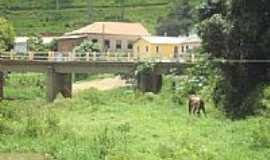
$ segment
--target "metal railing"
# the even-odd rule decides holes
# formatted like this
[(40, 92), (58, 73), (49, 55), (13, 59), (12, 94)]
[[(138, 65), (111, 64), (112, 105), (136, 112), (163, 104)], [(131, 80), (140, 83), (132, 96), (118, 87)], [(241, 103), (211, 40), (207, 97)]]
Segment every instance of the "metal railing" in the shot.
[(194, 62), (200, 58), (194, 55), (196, 54), (182, 54), (177, 57), (152, 56), (146, 57), (148, 56), (144, 56), (136, 55), (132, 53), (113, 53), (109, 52), (103, 53), (97, 53), (93, 52), (91, 53), (81, 54), (79, 55), (73, 52), (33, 52), (23, 53), (5, 52), (1, 52), (0, 55), (0, 60), (29, 61), (38, 61), (59, 62), (70, 62), (74, 61), (85, 62), (142, 62), (146, 61), (161, 62)]

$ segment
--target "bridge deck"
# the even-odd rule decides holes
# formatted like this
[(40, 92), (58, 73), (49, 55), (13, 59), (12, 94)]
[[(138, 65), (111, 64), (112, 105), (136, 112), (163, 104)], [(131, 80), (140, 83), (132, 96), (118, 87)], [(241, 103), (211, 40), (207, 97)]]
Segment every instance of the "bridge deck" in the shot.
[[(55, 72), (62, 73), (127, 73), (134, 72), (139, 64), (143, 63), (145, 62), (139, 61), (126, 61), (128, 62), (121, 61), (117, 62), (93, 61), (65, 61), (61, 62), (57, 61), (37, 61), (15, 60), (0, 60), (0, 71), (5, 72), (5, 71), (12, 72), (46, 72), (48, 71), (48, 67), (53, 67), (55, 71)], [(181, 68), (191, 64), (192, 63), (182, 62), (157, 62), (159, 61), (153, 63), (155, 63), (155, 72), (162, 73), (168, 72), (170, 69), (175, 68)]]
[[(83, 58), (79, 57), (63, 57), (59, 59), (59, 57), (34, 57), (31, 55), (24, 57), (19, 56), (11, 54), (7, 56), (0, 55), (0, 98), (1, 100), (4, 96), (3, 90), (4, 80), (3, 72), (40, 72), (47, 73), (48, 76), (47, 81), (47, 95), (48, 101), (51, 102), (55, 99), (58, 93), (62, 93), (64, 97), (72, 97), (72, 73), (88, 73), (92, 74), (99, 73), (123, 73), (134, 74), (138, 66), (139, 65), (147, 62), (154, 63), (153, 74), (148, 75), (153, 84), (150, 90), (156, 91), (161, 74), (168, 73), (171, 69), (176, 68), (180, 70), (191, 64), (185, 61), (179, 60), (181, 59), (173, 60), (156, 59), (154, 60), (139, 60), (134, 57), (126, 57), (122, 58), (116, 57), (99, 57), (99, 60), (95, 57), (90, 58), (90, 57)], [(140, 86), (146, 86), (149, 84), (143, 84), (147, 81), (140, 81)], [(147, 83), (149, 83), (148, 79)]]

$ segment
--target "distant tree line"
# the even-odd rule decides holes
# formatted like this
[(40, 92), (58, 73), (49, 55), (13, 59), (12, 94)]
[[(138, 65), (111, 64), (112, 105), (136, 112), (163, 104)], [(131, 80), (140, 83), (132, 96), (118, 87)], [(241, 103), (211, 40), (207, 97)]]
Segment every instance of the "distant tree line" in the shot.
[(192, 30), (195, 29), (195, 25), (198, 21), (197, 20), (197, 11), (195, 6), (191, 4), (191, 0), (178, 0), (171, 4), (173, 4), (173, 6), (171, 6), (170, 11), (168, 15), (164, 17), (161, 17), (158, 21), (158, 25), (156, 29), (158, 35), (163, 35), (165, 34), (169, 36), (177, 36), (181, 35), (184, 36), (189, 35)]

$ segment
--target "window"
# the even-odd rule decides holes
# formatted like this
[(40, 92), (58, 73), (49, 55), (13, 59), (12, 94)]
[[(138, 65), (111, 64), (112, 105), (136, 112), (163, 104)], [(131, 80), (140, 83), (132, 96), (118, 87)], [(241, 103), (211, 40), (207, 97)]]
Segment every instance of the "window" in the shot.
[(130, 41), (129, 40), (127, 48), (130, 50), (134, 49), (133, 48), (133, 43), (134, 42)]
[(178, 52), (178, 47), (176, 45), (174, 48), (174, 53), (177, 54)]
[(98, 41), (98, 39), (92, 39), (92, 43), (97, 43)]
[(184, 46), (181, 47), (181, 48), (182, 53), (183, 52), (185, 51)]
[(146, 46), (146, 52), (149, 52), (149, 46)]
[(116, 49), (122, 49), (122, 41), (121, 40), (117, 40), (116, 43)]
[(159, 46), (156, 46), (156, 53), (159, 53)]
[(110, 40), (104, 40), (104, 49), (106, 49), (106, 50), (110, 48)]
[(176, 45), (174, 48), (174, 58), (177, 58), (178, 56), (178, 47)]

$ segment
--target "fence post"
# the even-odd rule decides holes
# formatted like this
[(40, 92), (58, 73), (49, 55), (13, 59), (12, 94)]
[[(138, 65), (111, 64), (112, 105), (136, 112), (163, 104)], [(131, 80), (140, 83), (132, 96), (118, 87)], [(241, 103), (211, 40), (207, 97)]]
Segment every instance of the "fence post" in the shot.
[(48, 59), (49, 61), (53, 61), (54, 59), (54, 52), (53, 51), (49, 51), (48, 54)]
[(96, 52), (93, 52), (93, 61), (96, 61)]
[(13, 52), (11, 52), (9, 53), (10, 57), (10, 60), (13, 60), (14, 56), (13, 58)]
[(51, 61), (51, 51), (48, 51), (48, 58), (47, 56), (48, 61)]
[(91, 59), (89, 59), (90, 53), (88, 51), (86, 54), (86, 60), (87, 62)]
[(117, 52), (114, 52), (113, 60), (116, 61), (117, 61)]
[(68, 52), (64, 54), (68, 55), (67, 56), (68, 61), (71, 61), (72, 60), (71, 55), (72, 57), (72, 52)]
[(29, 52), (29, 59), (31, 62), (32, 60), (33, 62), (34, 56), (33, 52)]
[(159, 57), (159, 62), (162, 62), (163, 57), (163, 53), (161, 53)]
[(111, 52), (106, 52), (107, 56), (107, 61), (110, 61), (111, 59)]
[(194, 63), (195, 63), (195, 56), (192, 52), (191, 57), (191, 62)]
[(130, 60), (130, 52), (128, 52), (128, 63)]

